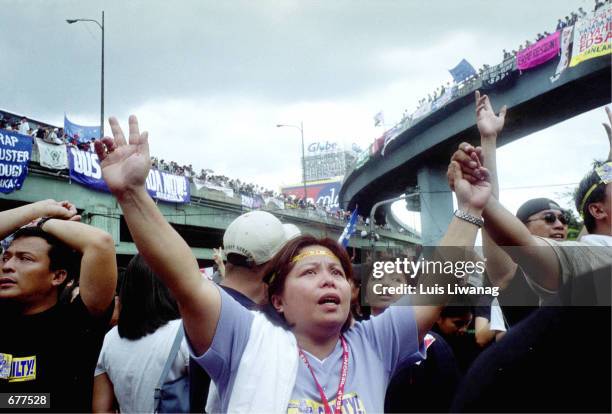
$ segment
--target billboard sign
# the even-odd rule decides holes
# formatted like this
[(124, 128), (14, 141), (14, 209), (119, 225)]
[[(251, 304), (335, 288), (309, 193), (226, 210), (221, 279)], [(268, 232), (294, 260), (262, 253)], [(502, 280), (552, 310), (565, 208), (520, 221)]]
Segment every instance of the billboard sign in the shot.
[[(333, 210), (338, 208), (338, 196), (341, 185), (341, 180), (337, 180), (312, 183), (307, 183), (306, 188), (308, 195), (308, 200), (319, 205), (328, 206)], [(303, 185), (293, 185), (295, 186), (282, 187), (281, 192), (286, 195), (292, 195), (300, 199), (304, 197), (304, 189)]]

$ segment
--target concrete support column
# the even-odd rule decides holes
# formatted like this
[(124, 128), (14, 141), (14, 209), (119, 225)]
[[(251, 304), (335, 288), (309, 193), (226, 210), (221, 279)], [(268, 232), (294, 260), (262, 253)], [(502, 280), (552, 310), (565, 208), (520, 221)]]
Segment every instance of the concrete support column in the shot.
[(117, 208), (109, 208), (102, 206), (91, 206), (86, 209), (84, 213), (89, 213), (91, 215), (89, 220), (84, 219), (83, 222), (106, 231), (112, 236), (116, 246), (119, 245), (120, 239), (120, 222), (119, 218), (122, 212)]
[(421, 222), (423, 246), (436, 246), (446, 231), (451, 220), (453, 211), (453, 205), (452, 194), (449, 188), (446, 175), (448, 164), (431, 164), (421, 168), (417, 174), (418, 185), (420, 190)]

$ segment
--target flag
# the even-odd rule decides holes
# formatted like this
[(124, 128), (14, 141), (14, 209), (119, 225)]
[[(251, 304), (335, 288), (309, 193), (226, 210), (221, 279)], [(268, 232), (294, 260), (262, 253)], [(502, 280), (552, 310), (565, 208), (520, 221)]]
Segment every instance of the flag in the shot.
[(356, 229), (357, 219), (358, 216), (357, 211), (357, 207), (352, 213), (348, 223), (347, 224), (337, 242), (343, 246), (343, 247), (347, 247), (350, 238)]
[(449, 70), (455, 82), (458, 83), (468, 78), (473, 75), (476, 75), (476, 71), (470, 63), (466, 59), (462, 59), (458, 65), (453, 68)]
[(90, 142), (91, 138), (98, 139), (100, 138), (100, 126), (84, 126), (75, 124), (69, 121), (65, 114), (64, 125), (64, 129), (65, 135), (70, 138), (74, 138), (81, 143)]
[(382, 111), (379, 111), (374, 117), (374, 126), (379, 126), (384, 124), (384, 116)]

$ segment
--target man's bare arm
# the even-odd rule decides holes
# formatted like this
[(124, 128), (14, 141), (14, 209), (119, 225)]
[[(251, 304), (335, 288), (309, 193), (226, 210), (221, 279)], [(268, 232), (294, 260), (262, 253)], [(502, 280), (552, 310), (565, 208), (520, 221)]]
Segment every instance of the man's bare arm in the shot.
[(29, 204), (16, 208), (0, 212), (0, 239), (3, 239), (21, 227), (41, 217), (54, 217), (64, 219), (78, 218), (76, 209), (72, 204), (67, 201), (57, 201), (50, 199)]
[(94, 315), (99, 315), (106, 311), (113, 300), (117, 281), (117, 274), (116, 253), (113, 239), (107, 232), (89, 225), (74, 221), (52, 219), (43, 223), (42, 230), (54, 236), (75, 250), (82, 254), (79, 283), (79, 293), (87, 309)]
[[(492, 189), (492, 196), (499, 200), (499, 184), (496, 159), (497, 139), (503, 129), (507, 109), (504, 105), (496, 116), (489, 98), (487, 95), (480, 95), (479, 91), (475, 91), (477, 128), (478, 127), (480, 133), (483, 162), (484, 166), (489, 170)], [(486, 269), (488, 278), (494, 286), (498, 286), (503, 289), (510, 283), (516, 272), (517, 266), (507, 254), (495, 242), (489, 235), (487, 229), (487, 222), (482, 233), (483, 241), (483, 251), (487, 261)], [(468, 154), (469, 148), (462, 144)]]

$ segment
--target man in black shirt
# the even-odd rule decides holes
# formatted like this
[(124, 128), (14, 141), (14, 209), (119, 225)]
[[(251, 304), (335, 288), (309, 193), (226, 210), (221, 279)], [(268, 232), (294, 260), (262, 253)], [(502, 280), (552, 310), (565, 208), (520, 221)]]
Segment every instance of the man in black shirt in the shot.
[[(109, 233), (78, 222), (75, 208), (71, 203), (46, 200), (0, 213), (0, 239), (17, 230), (5, 245), (2, 256), (2, 267), (0, 277), (0, 311), (2, 315), (2, 334), (0, 338), (0, 393), (50, 393), (50, 406), (53, 411), (90, 411), (94, 369), (98, 354), (111, 314), (117, 275), (114, 243)], [(74, 278), (80, 280), (80, 296), (70, 303), (60, 303), (58, 299), (67, 282)], [(19, 228), (43, 216), (36, 225)]]

